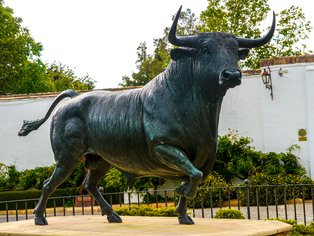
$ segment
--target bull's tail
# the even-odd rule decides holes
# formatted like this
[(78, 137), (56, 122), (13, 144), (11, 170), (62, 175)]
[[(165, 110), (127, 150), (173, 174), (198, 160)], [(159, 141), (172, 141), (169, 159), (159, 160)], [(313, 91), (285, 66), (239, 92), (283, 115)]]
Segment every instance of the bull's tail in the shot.
[(31, 132), (38, 129), (49, 117), (54, 109), (58, 104), (60, 101), (67, 97), (73, 98), (74, 97), (78, 95), (78, 93), (73, 90), (67, 90), (59, 94), (50, 107), (44, 118), (32, 121), (28, 121), (24, 120), (23, 125), (19, 132), (18, 131), (18, 136), (25, 136), (29, 134)]

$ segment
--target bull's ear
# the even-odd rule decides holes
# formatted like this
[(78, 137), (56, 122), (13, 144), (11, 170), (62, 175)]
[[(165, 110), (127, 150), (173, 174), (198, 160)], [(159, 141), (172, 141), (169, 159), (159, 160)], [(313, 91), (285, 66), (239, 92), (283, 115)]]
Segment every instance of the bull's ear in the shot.
[(248, 48), (242, 48), (238, 50), (238, 56), (240, 60), (243, 60), (248, 56), (249, 50)]
[(195, 53), (195, 49), (187, 49), (179, 48), (175, 48), (170, 51), (170, 55), (172, 60), (177, 61), (177, 60), (189, 57), (192, 57)]

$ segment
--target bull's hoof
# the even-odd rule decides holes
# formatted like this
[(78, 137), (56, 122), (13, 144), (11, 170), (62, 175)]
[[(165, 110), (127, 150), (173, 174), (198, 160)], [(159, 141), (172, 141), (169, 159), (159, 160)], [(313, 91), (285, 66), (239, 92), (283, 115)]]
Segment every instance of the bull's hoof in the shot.
[(122, 223), (122, 219), (121, 218), (117, 213), (113, 212), (113, 213), (107, 216), (107, 219), (109, 223)]
[(194, 222), (191, 217), (190, 217), (187, 215), (183, 216), (179, 216), (178, 218), (179, 224), (194, 224)]
[(45, 217), (41, 216), (35, 216), (34, 221), (35, 221), (35, 225), (48, 225), (48, 223)]

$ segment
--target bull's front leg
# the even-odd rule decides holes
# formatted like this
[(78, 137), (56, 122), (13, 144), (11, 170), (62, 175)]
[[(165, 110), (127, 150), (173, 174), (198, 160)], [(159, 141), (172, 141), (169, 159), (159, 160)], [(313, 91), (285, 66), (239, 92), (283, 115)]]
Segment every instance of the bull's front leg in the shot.
[(189, 177), (189, 183), (184, 183), (177, 189), (177, 193), (180, 195), (190, 199), (194, 198), (196, 196), (197, 188), (203, 177), (203, 173), (199, 170), (193, 165), (184, 151), (177, 147), (172, 146), (168, 145), (156, 145), (154, 148), (155, 156), (158, 160), (169, 167), (177, 172), (181, 172), (184, 176), (185, 175)]

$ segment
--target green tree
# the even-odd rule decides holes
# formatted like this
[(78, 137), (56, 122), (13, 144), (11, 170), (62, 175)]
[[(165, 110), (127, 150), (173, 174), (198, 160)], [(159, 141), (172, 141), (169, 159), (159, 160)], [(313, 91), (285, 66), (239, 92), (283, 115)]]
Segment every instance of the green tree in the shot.
[(4, 6), (4, 1), (0, 0), (0, 94), (6, 94), (31, 93), (42, 92), (59, 91), (71, 88), (78, 90), (87, 90), (95, 88), (95, 81), (88, 75), (81, 77), (77, 77), (72, 69), (60, 63), (44, 64), (40, 58), (43, 46), (32, 38), (28, 29), (22, 26), (22, 19), (18, 17), (13, 17), (13, 9)]
[(46, 66), (47, 67), (46, 71), (47, 77), (48, 77), (47, 82), (51, 88), (51, 91), (62, 91), (67, 89), (84, 90), (90, 90), (94, 88), (95, 86), (95, 82), (88, 74), (83, 76), (84, 77), (77, 77), (75, 74), (74, 70), (67, 66), (61, 63), (59, 63), (55, 62), (51, 64)]
[[(141, 42), (137, 50), (137, 58), (136, 64), (137, 72), (133, 72), (131, 77), (126, 75), (122, 77), (122, 82), (118, 85), (123, 87), (134, 86), (141, 86), (147, 83), (156, 76), (165, 70), (170, 61), (170, 50), (173, 46), (168, 43), (168, 35), (169, 29), (168, 27), (164, 29), (162, 37), (154, 39), (153, 43), (154, 51), (152, 55), (147, 53), (147, 49), (146, 42)], [(198, 20), (194, 13), (193, 14), (189, 8), (185, 11), (181, 12), (180, 19), (178, 23), (178, 27), (177, 31), (179, 35), (190, 35), (197, 34), (198, 30), (197, 28), (198, 24), (197, 25)]]
[[(261, 29), (261, 23), (266, 17), (270, 10), (268, 3), (268, 0), (243, 0), (239, 1), (235, 0), (208, 0), (208, 8), (200, 14), (201, 22), (200, 31), (205, 32), (216, 31), (232, 33), (240, 37), (253, 38), (258, 38), (262, 36), (264, 32)], [(292, 5), (291, 7), (280, 12), (277, 16), (277, 27), (273, 38), (270, 43), (258, 48), (252, 49), (248, 58), (243, 63), (244, 68), (255, 69), (259, 69), (261, 59), (265, 59), (273, 57), (298, 55), (310, 53), (311, 51), (307, 49), (306, 45), (298, 45), (304, 40), (308, 38), (309, 33), (312, 29), (309, 21), (307, 21), (301, 8)]]
[[(234, 34), (240, 37), (249, 38), (259, 38), (269, 29), (262, 30), (261, 24), (270, 13), (270, 8), (267, 0), (208, 0), (208, 8), (202, 12), (199, 19), (188, 9), (180, 15), (177, 32), (178, 35), (195, 35), (199, 32), (225, 32)], [(312, 53), (302, 42), (307, 39), (309, 34), (312, 30), (310, 22), (305, 17), (301, 8), (292, 5), (291, 7), (280, 12), (277, 16), (277, 27), (272, 41), (268, 44), (258, 48), (251, 49), (250, 55), (245, 61), (241, 62), (241, 67), (248, 69), (258, 69), (260, 66), (260, 60), (280, 56), (288, 56)], [(137, 51), (138, 57), (136, 64), (137, 72), (132, 73), (131, 77), (127, 76), (123, 76), (121, 86), (136, 86), (143, 85), (160, 73), (165, 70), (170, 60), (170, 50), (173, 46), (169, 45), (167, 37), (170, 28), (165, 28), (163, 37), (154, 39), (154, 51), (152, 55), (148, 54), (145, 42), (140, 44)]]
[(42, 49), (42, 45), (34, 41), (29, 32), (29, 30), (21, 25), (23, 19), (13, 16), (13, 10), (8, 7), (4, 7), (4, 1), (0, 0), (0, 94), (11, 93), (26, 93), (30, 91), (35, 92), (49, 89), (45, 84), (45, 68), (39, 59)]
[(284, 176), (291, 176), (296, 179), (305, 177), (306, 173), (305, 168), (300, 165), (298, 157), (292, 153), (295, 148), (298, 148), (295, 145), (288, 148), (287, 152), (277, 153), (271, 152), (265, 153), (256, 150), (251, 146), (252, 140), (251, 138), (239, 136), (238, 132), (229, 132), (229, 133), (218, 138), (218, 148), (215, 162), (213, 170), (220, 174), (230, 184), (235, 177), (241, 179), (241, 180), (255, 178), (255, 176), (260, 175), (266, 176), (269, 179), (274, 179), (274, 177), (283, 176), (280, 178), (284, 179)]

